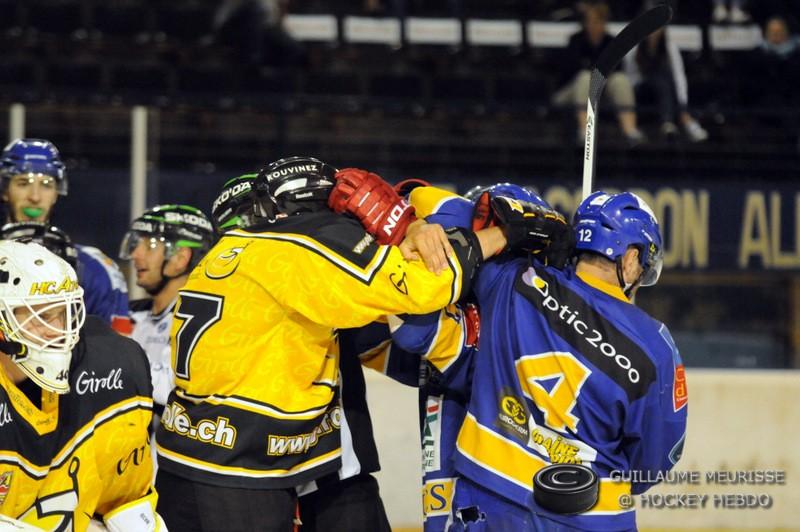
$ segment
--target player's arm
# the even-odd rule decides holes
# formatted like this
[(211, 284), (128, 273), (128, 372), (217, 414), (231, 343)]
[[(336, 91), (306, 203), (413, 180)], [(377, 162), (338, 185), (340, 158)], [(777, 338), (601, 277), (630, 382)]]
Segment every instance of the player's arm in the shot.
[[(448, 255), (452, 253), (441, 234), (441, 228), (418, 226), (415, 221), (415, 207), (402, 198), (378, 175), (364, 170), (348, 168), (336, 173), (337, 182), (330, 195), (328, 204), (335, 212), (352, 214), (380, 243), (398, 243), (405, 233), (401, 246), (404, 256), (408, 259), (422, 258), (431, 271), (440, 272), (444, 267)], [(569, 241), (572, 231), (565, 219), (557, 211), (527, 202), (501, 196), (492, 197), (486, 195), (487, 204), (486, 214), (492, 223), (486, 223), (476, 232), (481, 244), (483, 259), (487, 259), (505, 251), (520, 251), (538, 253), (548, 249), (548, 258), (558, 267), (562, 267), (572, 252), (568, 246), (561, 250), (560, 245)], [(425, 211), (436, 211), (442, 202), (453, 201), (445, 193), (432, 187), (423, 187), (421, 191), (414, 190), (414, 200), (422, 205)], [(423, 197), (427, 188), (430, 199)]]
[[(651, 387), (647, 395), (632, 406), (626, 417), (623, 438), (623, 451), (628, 458), (630, 470), (642, 473), (642, 478), (657, 478), (658, 474), (669, 471), (681, 457), (685, 440), (688, 400), (683, 367), (679, 354), (666, 327), (662, 325), (661, 334), (663, 342), (659, 338), (659, 348), (666, 352), (659, 362), (657, 381)], [(634, 483), (631, 490), (635, 494), (642, 493), (654, 485), (650, 483)]]
[(341, 352), (357, 352), (362, 364), (404, 384), (415, 387), (431, 380), (449, 388), (466, 386), (457, 384), (456, 371), (450, 371), (462, 366), (476, 349), (479, 332), (479, 319), (476, 307), (472, 304), (462, 305), (450, 305), (440, 311), (422, 315), (388, 316), (391, 329), (386, 324), (375, 322), (362, 328), (341, 330), (339, 335)]
[[(331, 209), (340, 214), (346, 213), (358, 219), (366, 231), (375, 237), (379, 244), (399, 245), (404, 257), (409, 260), (422, 259), (430, 271), (439, 273), (447, 267), (448, 257), (452, 256), (454, 251), (442, 227), (432, 227), (417, 219), (414, 206), (410, 205), (406, 199), (399, 196), (395, 190), (378, 175), (361, 169), (347, 168), (336, 172), (337, 182), (330, 194), (328, 204)], [(478, 235), (482, 248), (483, 258), (492, 256), (504, 248), (506, 243), (504, 234), (495, 230)]]
[(450, 389), (464, 389), (467, 383), (459, 382), (457, 369), (469, 363), (469, 359), (475, 352), (479, 338), (480, 322), (477, 307), (471, 303), (451, 305), (437, 312), (420, 316), (388, 316), (394, 344), (408, 352), (419, 353), (425, 366), (422, 377), (423, 381), (433, 381)]
[[(308, 241), (302, 245), (287, 241), (285, 236), (276, 236), (269, 246), (267, 253), (274, 257), (285, 257), (291, 266), (280, 279), (274, 276), (264, 281), (266, 288), (275, 299), (284, 306), (293, 309), (312, 321), (338, 328), (359, 327), (388, 314), (423, 314), (435, 311), (457, 301), (468, 292), (472, 278), (482, 259), (480, 242), (470, 230), (451, 229), (448, 235), (455, 254), (448, 258), (448, 268), (439, 275), (429, 272), (421, 261), (406, 261), (396, 246), (378, 246), (374, 242), (364, 245), (357, 258), (348, 258), (317, 241)], [(356, 242), (363, 240), (364, 232), (353, 220), (333, 216), (331, 222), (337, 224), (328, 231), (340, 233), (356, 228), (360, 236), (353, 237)]]

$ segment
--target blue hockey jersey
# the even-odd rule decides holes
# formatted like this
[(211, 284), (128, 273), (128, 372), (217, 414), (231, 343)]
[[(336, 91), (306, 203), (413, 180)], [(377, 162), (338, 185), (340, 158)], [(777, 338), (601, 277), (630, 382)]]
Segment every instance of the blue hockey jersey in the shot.
[(97, 248), (77, 244), (78, 256), (77, 272), (80, 284), (84, 289), (84, 297), (87, 314), (101, 317), (117, 332), (128, 335), (133, 331), (129, 313), (128, 302), (127, 284), (117, 264)]
[[(650, 485), (612, 481), (612, 471), (641, 471), (644, 478), (656, 478), (655, 472), (670, 470), (680, 457), (686, 425), (687, 404), (685, 381), (678, 351), (666, 327), (630, 303), (619, 288), (588, 276), (578, 276), (573, 269), (559, 271), (525, 259), (509, 259), (484, 264), (474, 288), (481, 310), (481, 335), (473, 373), (468, 411), (458, 436), (455, 465), (459, 473), (502, 497), (559, 523), (588, 530), (635, 529), (634, 509), (620, 507), (621, 495), (644, 492)], [(551, 513), (534, 503), (532, 480), (538, 470), (551, 463), (580, 463), (592, 468), (601, 480), (598, 505), (584, 514), (568, 516)]]

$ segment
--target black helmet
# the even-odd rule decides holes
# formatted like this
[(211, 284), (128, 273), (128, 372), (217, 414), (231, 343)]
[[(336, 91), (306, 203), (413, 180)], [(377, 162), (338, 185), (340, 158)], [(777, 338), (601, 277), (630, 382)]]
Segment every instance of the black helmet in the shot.
[(234, 228), (247, 228), (254, 224), (257, 213), (256, 206), (256, 197), (252, 186), (258, 174), (245, 174), (229, 180), (224, 184), (222, 190), (212, 204), (212, 221), (217, 232), (221, 232)]
[(270, 219), (297, 214), (303, 212), (313, 212), (325, 207), (329, 195), (335, 183), (336, 168), (313, 157), (297, 156), (280, 159), (265, 166), (259, 173), (254, 182), (257, 198), (262, 210), (261, 214)]
[(183, 247), (192, 249), (192, 257), (188, 267), (190, 271), (208, 251), (212, 246), (215, 240), (215, 234), (211, 223), (202, 211), (191, 206), (170, 204), (156, 206), (149, 209), (138, 218), (133, 221), (122, 242), (119, 255), (121, 259), (129, 260), (134, 249), (143, 238), (148, 238), (155, 242), (163, 242), (165, 246), (165, 262), (174, 255), (178, 248)]
[(32, 241), (43, 246), (69, 263), (77, 271), (77, 261), (78, 251), (67, 234), (56, 226), (33, 221), (8, 223), (0, 227), (0, 240), (11, 240), (25, 242)]

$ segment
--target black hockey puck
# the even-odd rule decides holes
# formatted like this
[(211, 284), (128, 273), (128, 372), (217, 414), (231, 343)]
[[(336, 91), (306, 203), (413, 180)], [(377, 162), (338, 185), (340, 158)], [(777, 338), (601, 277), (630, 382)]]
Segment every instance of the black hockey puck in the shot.
[(534, 476), (533, 481), (534, 489), (533, 493), (535, 502), (545, 509), (560, 514), (575, 514), (584, 512), (590, 509), (597, 503), (599, 492), (599, 481), (597, 475), (589, 468), (581, 465), (571, 464), (554, 464), (543, 468)]

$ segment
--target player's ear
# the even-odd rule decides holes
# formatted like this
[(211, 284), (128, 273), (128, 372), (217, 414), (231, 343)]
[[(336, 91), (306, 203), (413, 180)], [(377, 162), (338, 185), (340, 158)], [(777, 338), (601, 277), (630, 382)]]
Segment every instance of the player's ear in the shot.
[(193, 251), (191, 248), (185, 247), (179, 247), (170, 260), (171, 268), (174, 272), (173, 275), (180, 275), (184, 273), (189, 273), (189, 265), (191, 261)]
[(625, 253), (623, 257), (623, 274), (625, 278), (625, 282), (632, 283), (636, 281), (641, 273), (641, 268), (639, 258), (639, 254), (640, 252), (638, 248), (634, 246), (630, 246)]

